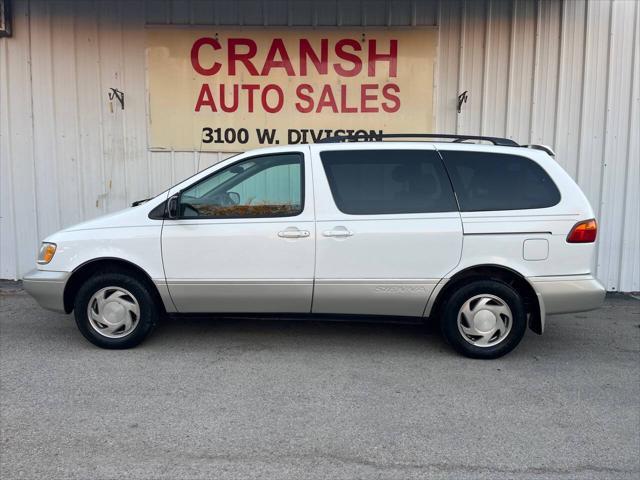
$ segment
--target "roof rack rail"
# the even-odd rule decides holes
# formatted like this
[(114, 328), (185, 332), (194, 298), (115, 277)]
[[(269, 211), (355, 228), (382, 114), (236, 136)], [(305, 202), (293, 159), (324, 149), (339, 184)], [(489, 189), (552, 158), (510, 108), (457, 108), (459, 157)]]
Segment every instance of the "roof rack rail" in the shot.
[(381, 141), (385, 139), (415, 138), (434, 139), (452, 139), (454, 143), (460, 143), (469, 140), (478, 140), (487, 141), (497, 146), (502, 146), (519, 147), (520, 145), (513, 140), (506, 138), (483, 136), (465, 135), (443, 134), (420, 134), (414, 133), (400, 134), (396, 133), (392, 134), (371, 134), (368, 133), (359, 135), (338, 135), (322, 138), (315, 143), (332, 143), (366, 141)]
[(546, 145), (538, 144), (528, 144), (526, 145), (522, 145), (522, 147), (539, 150), (543, 151), (549, 155), (549, 156), (554, 157), (556, 156), (555, 151), (550, 147)]

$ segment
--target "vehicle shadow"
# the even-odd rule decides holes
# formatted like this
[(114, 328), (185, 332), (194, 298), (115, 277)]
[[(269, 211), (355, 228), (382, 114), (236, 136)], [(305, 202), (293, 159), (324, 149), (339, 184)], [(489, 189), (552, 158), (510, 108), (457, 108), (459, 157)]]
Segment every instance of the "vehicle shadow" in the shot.
[[(304, 318), (300, 319), (269, 317), (232, 317), (211, 315), (207, 316), (165, 318), (160, 320), (151, 335), (133, 351), (155, 353), (173, 350), (196, 353), (220, 350), (241, 350), (252, 351), (271, 350), (281, 352), (317, 352), (328, 351), (368, 356), (375, 353), (390, 355), (397, 353), (416, 354), (425, 359), (448, 358), (463, 358), (448, 345), (440, 333), (437, 319), (430, 319), (423, 324), (391, 323), (363, 318), (356, 321), (352, 317)], [(550, 326), (548, 335), (539, 336), (528, 330), (520, 345), (508, 356), (538, 359), (546, 356), (561, 357), (569, 352), (583, 350), (586, 339), (581, 335), (576, 336), (579, 325), (564, 321)], [(48, 342), (60, 334), (65, 338), (57, 338), (64, 343), (73, 343), (75, 348), (84, 346), (89, 349), (95, 349), (77, 331), (72, 315), (67, 315), (65, 322), (46, 322), (54, 331), (49, 333)], [(594, 344), (593, 355), (599, 349)]]
[(174, 347), (187, 346), (191, 349), (204, 348), (241, 343), (262, 345), (266, 348), (300, 348), (304, 345), (322, 348), (349, 346), (351, 350), (355, 347), (365, 349), (378, 349), (395, 348), (438, 351), (450, 349), (440, 335), (436, 321), (423, 324), (385, 323), (374, 321), (346, 319), (337, 317), (319, 319), (257, 318), (215, 316), (206, 317), (172, 317), (160, 321), (152, 335), (144, 344), (148, 349), (170, 344)]
[[(424, 358), (447, 357), (461, 357), (446, 342), (440, 333), (436, 318), (422, 324), (384, 323), (376, 321), (355, 321), (351, 318), (312, 319), (246, 318), (214, 316), (210, 317), (169, 318), (160, 322), (152, 335), (141, 347), (150, 349), (181, 348), (192, 350), (219, 348), (232, 348), (243, 345), (247, 348), (310, 351), (330, 350), (354, 354), (391, 353), (399, 352), (419, 354)], [(521, 343), (507, 356), (536, 361), (546, 358), (559, 360), (577, 355), (604, 357), (623, 349), (624, 340), (613, 341), (602, 344), (601, 340), (593, 338), (591, 324), (599, 322), (606, 312), (601, 311), (583, 315), (567, 315), (552, 317), (544, 336), (536, 335), (528, 329)]]

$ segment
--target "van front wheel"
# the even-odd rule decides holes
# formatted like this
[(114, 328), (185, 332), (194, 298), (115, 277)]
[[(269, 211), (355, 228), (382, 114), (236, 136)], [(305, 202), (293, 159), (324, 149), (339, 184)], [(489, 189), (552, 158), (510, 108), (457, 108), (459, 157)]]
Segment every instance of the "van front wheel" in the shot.
[(130, 348), (139, 344), (152, 331), (159, 313), (153, 297), (146, 285), (135, 277), (123, 273), (111, 272), (102, 272), (96, 274), (87, 280), (77, 293), (74, 306), (75, 319), (78, 327), (82, 334), (92, 343), (103, 348), (116, 349)]
[(470, 358), (494, 359), (507, 354), (519, 344), (526, 330), (526, 313), (522, 298), (517, 291), (507, 284), (493, 280), (476, 280), (454, 291), (444, 305), (441, 326), (444, 337), (457, 351)]

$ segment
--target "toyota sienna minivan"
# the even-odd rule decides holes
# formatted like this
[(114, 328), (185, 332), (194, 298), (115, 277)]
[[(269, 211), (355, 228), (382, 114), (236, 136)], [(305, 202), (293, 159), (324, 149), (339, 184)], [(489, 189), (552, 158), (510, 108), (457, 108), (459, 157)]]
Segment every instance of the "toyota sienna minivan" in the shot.
[[(370, 138), (334, 137), (312, 145), (292, 145), (254, 150), (231, 157), (195, 175), (154, 198), (131, 207), (57, 232), (43, 241), (35, 269), (24, 277), (24, 287), (44, 308), (74, 314), (79, 330), (89, 341), (103, 348), (126, 348), (140, 344), (163, 315), (198, 314), (288, 314), (297, 318), (316, 315), (326, 318), (391, 318), (411, 321), (438, 320), (445, 339), (461, 354), (477, 358), (495, 358), (510, 352), (521, 340), (527, 327), (541, 335), (548, 315), (593, 309), (601, 306), (606, 291), (592, 274), (597, 227), (592, 208), (582, 191), (554, 159), (551, 149), (541, 146), (523, 146), (503, 138), (438, 135), (440, 141), (362, 141)], [(419, 137), (434, 140), (435, 135), (383, 135), (379, 140)]]

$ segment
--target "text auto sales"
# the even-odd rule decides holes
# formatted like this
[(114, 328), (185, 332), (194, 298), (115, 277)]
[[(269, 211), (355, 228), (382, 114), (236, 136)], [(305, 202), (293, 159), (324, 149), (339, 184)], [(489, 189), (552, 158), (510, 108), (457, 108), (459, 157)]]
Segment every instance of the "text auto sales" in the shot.
[[(331, 84), (327, 83), (314, 85), (304, 82), (304, 77), (336, 75), (340, 78), (348, 78), (360, 75), (372, 78), (378, 76), (397, 78), (398, 41), (392, 38), (382, 46), (375, 38), (362, 43), (354, 39), (344, 38), (331, 44), (327, 38), (313, 44), (308, 39), (300, 39), (295, 52), (288, 51), (283, 40), (276, 38), (271, 41), (264, 61), (256, 61), (259, 45), (251, 38), (230, 38), (225, 41), (210, 37), (201, 37), (193, 43), (190, 56), (193, 69), (200, 75), (214, 79), (216, 75), (266, 77), (273, 72), (283, 72), (289, 77), (297, 77), (301, 79), (295, 88), (294, 106), (299, 113), (360, 113), (397, 112), (401, 106), (399, 85), (392, 82), (379, 83), (369, 82), (353, 86)], [(278, 84), (237, 83), (229, 84), (212, 82), (202, 83), (194, 108), (195, 112), (234, 112), (238, 111), (276, 113), (281, 112), (286, 102), (284, 89)], [(205, 52), (210, 56), (213, 50), (214, 59), (205, 61), (201, 58)], [(330, 47), (337, 61), (329, 62)], [(297, 70), (292, 62), (292, 54), (297, 61)]]

